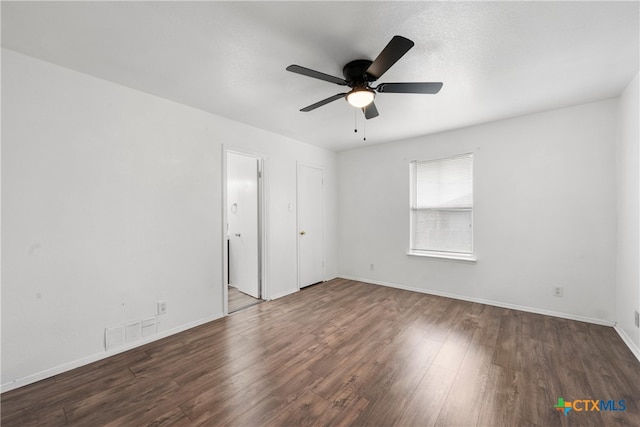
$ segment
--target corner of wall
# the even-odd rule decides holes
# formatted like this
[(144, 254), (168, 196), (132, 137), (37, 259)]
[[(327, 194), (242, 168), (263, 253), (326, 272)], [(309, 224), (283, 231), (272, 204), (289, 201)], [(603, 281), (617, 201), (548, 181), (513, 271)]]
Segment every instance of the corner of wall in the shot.
[(618, 98), (618, 122), (616, 148), (617, 152), (617, 194), (616, 207), (617, 223), (615, 300), (616, 330), (635, 355), (640, 356), (640, 329), (634, 322), (634, 312), (640, 312), (640, 269), (638, 262), (640, 255), (640, 123), (639, 101), (640, 97), (639, 74), (638, 72)]

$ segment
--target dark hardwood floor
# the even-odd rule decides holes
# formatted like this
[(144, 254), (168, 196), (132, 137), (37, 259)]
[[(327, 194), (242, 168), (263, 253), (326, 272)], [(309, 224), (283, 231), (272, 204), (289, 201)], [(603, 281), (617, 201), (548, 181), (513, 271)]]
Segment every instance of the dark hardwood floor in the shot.
[[(640, 426), (640, 365), (612, 328), (338, 279), (274, 301), (259, 304), (218, 320), (113, 357), (2, 395), (2, 426), (52, 425), (111, 426), (190, 426), (194, 425), (277, 426), (322, 425), (477, 426)], [(627, 411), (578, 411), (583, 405), (565, 415), (553, 408), (560, 397), (566, 400), (625, 400)]]
[(262, 302), (262, 300), (255, 298), (240, 291), (236, 288), (228, 285), (228, 312), (231, 313)]

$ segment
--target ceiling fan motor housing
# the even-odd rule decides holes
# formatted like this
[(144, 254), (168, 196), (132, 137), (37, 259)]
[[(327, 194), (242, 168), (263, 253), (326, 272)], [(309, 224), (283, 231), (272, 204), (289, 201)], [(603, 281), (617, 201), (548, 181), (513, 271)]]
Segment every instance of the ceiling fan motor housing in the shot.
[(366, 73), (367, 70), (372, 63), (372, 61), (370, 60), (361, 59), (352, 61), (346, 64), (343, 69), (343, 74), (350, 87), (361, 86), (366, 87), (368, 82), (376, 80), (374, 77)]

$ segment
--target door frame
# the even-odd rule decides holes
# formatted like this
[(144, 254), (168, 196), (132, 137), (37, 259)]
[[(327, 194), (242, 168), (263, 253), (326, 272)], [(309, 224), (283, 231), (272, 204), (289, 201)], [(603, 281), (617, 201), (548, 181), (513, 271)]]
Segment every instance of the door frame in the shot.
[(322, 189), (321, 193), (322, 201), (321, 217), (322, 231), (322, 236), (321, 240), (322, 244), (322, 281), (326, 281), (325, 256), (325, 248), (326, 244), (325, 239), (325, 185), (324, 187), (325, 170), (322, 166), (297, 161), (296, 166), (296, 277), (298, 292), (303, 288), (300, 285), (300, 238), (299, 234), (300, 230), (300, 225), (299, 194), (300, 189), (299, 180), (299, 171), (301, 167), (311, 168), (320, 170), (322, 173)]
[(268, 300), (269, 296), (267, 266), (267, 254), (268, 220), (267, 215), (268, 195), (267, 191), (268, 187), (268, 156), (263, 153), (256, 152), (223, 144), (222, 149), (222, 217), (221, 229), (222, 269), (222, 283), (223, 315), (228, 316), (228, 274), (227, 233), (227, 223), (228, 219), (227, 210), (227, 153), (232, 153), (246, 156), (254, 158), (258, 160), (258, 168), (260, 172), (258, 180), (258, 244), (259, 250), (258, 258), (259, 282), (260, 296), (262, 300)]

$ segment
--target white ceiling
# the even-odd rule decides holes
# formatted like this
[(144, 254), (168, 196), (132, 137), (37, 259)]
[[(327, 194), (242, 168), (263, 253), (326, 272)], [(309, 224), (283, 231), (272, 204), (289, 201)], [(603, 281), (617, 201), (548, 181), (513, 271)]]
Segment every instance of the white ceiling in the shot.
[[(618, 96), (639, 69), (639, 2), (192, 2), (2, 2), (2, 46), (76, 70), (299, 140), (338, 151), (362, 145), (362, 115), (340, 99), (307, 114), (298, 109), (343, 91), (343, 87), (284, 71), (289, 64), (296, 64), (341, 77), (344, 64), (355, 59), (374, 59), (394, 34), (403, 35), (416, 44), (379, 82), (440, 81), (445, 85), (438, 95), (379, 94), (375, 101), (381, 116), (366, 122), (367, 144), (385, 142), (514, 116)], [(356, 117), (360, 133), (353, 133)]]

